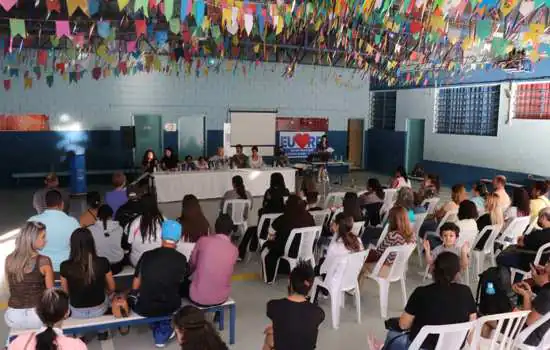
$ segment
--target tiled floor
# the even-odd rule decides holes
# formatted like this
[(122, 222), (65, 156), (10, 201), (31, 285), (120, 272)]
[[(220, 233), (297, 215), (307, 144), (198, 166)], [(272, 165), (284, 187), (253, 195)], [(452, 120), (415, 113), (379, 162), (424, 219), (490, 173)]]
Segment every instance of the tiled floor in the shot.
[[(380, 311), (377, 285), (372, 281), (368, 281), (363, 285), (361, 306), (362, 324), (356, 323), (355, 308), (352, 298), (347, 296), (345, 308), (341, 312), (340, 328), (334, 331), (331, 326), (330, 300), (323, 300), (320, 304), (326, 312), (326, 318), (320, 329), (318, 344), (318, 350), (343, 349), (367, 349), (367, 335), (372, 333), (382, 338), (385, 333)], [(234, 282), (232, 295), (237, 305), (237, 340), (232, 349), (252, 350), (260, 349), (263, 342), (263, 328), (269, 323), (265, 313), (265, 306), (268, 299), (285, 297), (288, 282), (282, 275), (276, 284), (269, 286), (257, 279)], [(32, 214), (32, 190), (21, 188), (0, 191), (0, 233), (16, 228)], [(137, 350), (153, 348), (152, 337), (146, 327), (132, 329), (130, 336), (123, 337), (119, 335), (114, 337), (115, 349), (132, 349)], [(356, 191), (361, 190), (368, 177), (373, 174), (354, 172), (344, 180), (345, 186), (337, 186), (332, 190), (338, 190), (356, 187)], [(389, 309), (389, 316), (398, 316), (403, 307), (400, 288), (397, 283), (390, 288)], [(415, 287), (421, 284), (420, 270), (416, 256), (412, 257), (407, 276), (407, 286), (409, 295)], [(201, 203), (208, 219), (212, 224), (218, 212), (219, 200), (208, 200)], [(238, 263), (235, 273), (259, 272), (260, 268), (256, 258), (253, 258), (249, 264)], [(160, 205), (164, 215), (171, 218), (177, 217), (180, 209), (179, 202)], [(7, 328), (0, 320), (0, 335), (4, 340), (7, 335)], [(89, 344), (89, 348), (93, 350), (102, 348), (96, 340)], [(75, 200), (72, 204), (72, 209), (78, 214), (81, 204)], [(261, 203), (261, 198), (255, 198), (253, 205), (257, 208)], [(254, 213), (250, 219), (250, 223), (257, 223), (257, 218)], [(107, 187), (96, 186), (92, 189), (104, 191)], [(442, 197), (448, 197), (448, 189), (444, 189)], [(176, 344), (172, 344), (166, 349), (177, 349)], [(224, 339), (228, 339), (226, 330), (223, 334)], [(386, 177), (378, 177), (386, 182)]]

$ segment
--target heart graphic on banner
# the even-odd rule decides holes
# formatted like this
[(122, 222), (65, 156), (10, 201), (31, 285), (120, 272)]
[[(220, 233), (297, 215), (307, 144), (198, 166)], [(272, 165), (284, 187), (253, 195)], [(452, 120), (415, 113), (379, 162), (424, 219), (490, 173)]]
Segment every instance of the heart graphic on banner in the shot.
[(303, 149), (306, 148), (309, 143), (309, 141), (310, 137), (308, 133), (302, 133), (294, 135), (294, 139), (295, 143), (301, 148)]

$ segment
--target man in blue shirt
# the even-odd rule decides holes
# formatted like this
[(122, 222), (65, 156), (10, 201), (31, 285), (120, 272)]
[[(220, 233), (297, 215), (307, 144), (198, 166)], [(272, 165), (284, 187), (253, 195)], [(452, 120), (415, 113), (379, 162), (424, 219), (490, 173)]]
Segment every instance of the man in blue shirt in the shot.
[(54, 189), (47, 192), (45, 197), (46, 209), (43, 213), (30, 217), (28, 221), (40, 222), (46, 226), (46, 246), (41, 250), (41, 254), (47, 256), (51, 259), (54, 271), (59, 272), (61, 262), (67, 260), (69, 256), (69, 243), (70, 237), (74, 230), (80, 227), (78, 221), (74, 218), (68, 215), (63, 212), (64, 204), (62, 195), (59, 191)]

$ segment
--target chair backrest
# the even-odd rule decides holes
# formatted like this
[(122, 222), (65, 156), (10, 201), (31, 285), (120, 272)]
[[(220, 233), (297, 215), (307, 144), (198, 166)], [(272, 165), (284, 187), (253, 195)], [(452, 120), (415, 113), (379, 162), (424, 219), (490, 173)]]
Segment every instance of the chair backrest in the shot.
[(324, 280), (330, 290), (339, 292), (351, 290), (357, 286), (358, 277), (368, 253), (368, 250), (364, 250), (359, 252), (347, 254), (335, 258), (327, 270), (327, 274)]
[(368, 192), (367, 190), (361, 190), (363, 191), (358, 191), (357, 193), (358, 197)]
[(289, 256), (291, 246), (294, 239), (297, 234), (301, 235), (300, 236), (300, 242), (298, 250), (297, 259), (309, 260), (313, 262), (314, 260), (313, 249), (314, 243), (316, 238), (321, 234), (322, 228), (321, 226), (314, 226), (310, 227), (297, 228), (292, 230), (286, 243), (285, 250), (285, 256)]
[(234, 225), (238, 225), (246, 222), (246, 218), (247, 216), (248, 210), (251, 206), (251, 201), (248, 199), (233, 199), (229, 200), (225, 200), (222, 211), (226, 215), (228, 212), (229, 206), (231, 206), (230, 215), (232, 219)]
[(333, 211), (330, 217), (330, 220), (329, 225), (333, 223), (335, 219), (338, 214), (343, 212), (343, 207), (340, 207)]
[(353, 223), (352, 232), (357, 236), (361, 236), (365, 222), (363, 221), (358, 221)]
[[(515, 338), (522, 329), (530, 311), (516, 311), (513, 312), (484, 316), (480, 318), (476, 321), (475, 329), (472, 342), (470, 348), (472, 349), (497, 350), (512, 350)], [(492, 323), (491, 327), (493, 330), (489, 339), (481, 337), (483, 326), (489, 322)]]
[(438, 339), (435, 350), (460, 350), (462, 347), (469, 331), (473, 329), (475, 325), (475, 321), (461, 323), (435, 326), (424, 326), (422, 328), (408, 348), (410, 350), (420, 350), (423, 343), (429, 335), (438, 335)]
[(421, 206), (426, 208), (426, 211), (428, 215), (432, 215), (434, 213), (438, 203), (439, 203), (440, 199), (441, 198), (435, 197), (431, 197), (433, 198), (424, 199), (422, 203), (421, 202)]
[(473, 248), (473, 244), (477, 237), (479, 232), (476, 226), (474, 230), (474, 228), (467, 230), (461, 230), (458, 238), (456, 243), (458, 247), (462, 247), (463, 244), (467, 242), (469, 245), (470, 249)]
[(542, 255), (546, 253), (546, 254), (550, 253), (550, 243), (546, 243), (539, 248), (535, 257), (535, 259), (533, 263), (535, 266), (540, 265), (541, 265), (541, 261)]
[(476, 238), (472, 245), (472, 248), (475, 247), (480, 239), (485, 236), (488, 231), (491, 231), (490, 235), (485, 242), (484, 247), (483, 245), (482, 251), (486, 254), (487, 254), (491, 253), (494, 247), (494, 243), (501, 230), (502, 226), (503, 225), (488, 225), (483, 228), (476, 237)]
[(332, 207), (339, 207), (343, 205), (343, 199), (345, 195), (346, 192), (332, 192), (327, 194), (327, 196), (325, 200), (324, 207), (325, 209), (329, 209)]
[(389, 225), (390, 224), (386, 223), (383, 228), (378, 240), (376, 244), (376, 247), (379, 247), (384, 240), (388, 233), (389, 229)]
[(413, 230), (416, 238), (417, 237), (419, 236), (419, 232), (428, 214), (428, 212), (424, 212), (426, 213), (421, 213), (415, 214), (415, 220), (413, 226)]
[(388, 247), (384, 252), (381, 257), (376, 264), (373, 270), (372, 275), (377, 276), (379, 275), (384, 263), (390, 254), (395, 253), (395, 259), (393, 263), (389, 268), (389, 273), (385, 279), (389, 280), (391, 282), (399, 280), (404, 276), (408, 263), (410, 257), (416, 246), (416, 244), (404, 244), (406, 245)]
[(309, 211), (313, 218), (316, 226), (322, 226), (326, 224), (329, 217), (331, 213), (330, 209), (326, 209), (322, 210), (319, 210)]
[(383, 213), (385, 213), (389, 211), (393, 206), (396, 200), (397, 193), (398, 189), (383, 189), (384, 193), (384, 199), (382, 207), (380, 209), (380, 216), (383, 216)]
[(530, 216), (525, 216), (523, 217), (518, 217), (514, 218), (502, 233), (501, 239), (503, 240), (506, 238), (510, 239), (514, 243), (516, 243), (518, 236), (519, 238), (530, 224)]
[(458, 210), (449, 210), (451, 211), (447, 211), (439, 223), (437, 229), (436, 228), (436, 232), (439, 236), (439, 232), (442, 225), (447, 222), (452, 220), (456, 219), (456, 218), (458, 214)]
[[(257, 235), (258, 239), (261, 239), (266, 240), (268, 235), (270, 231), (273, 231), (272, 226), (274, 220), (281, 215), (283, 214), (281, 213), (275, 213), (273, 214), (263, 214), (260, 219), (258, 223), (257, 230)], [(269, 226), (267, 230), (266, 231), (262, 230), (266, 223), (266, 220), (269, 224)]]
[(538, 345), (539, 346), (532, 346), (525, 344), (526, 339), (538, 328), (547, 322), (550, 322), (550, 312), (548, 312), (540, 318), (537, 321), (523, 329), (517, 336), (515, 340), (514, 348), (524, 350), (530, 349), (535, 350), (541, 350), (550, 348), (550, 331), (546, 332)]
[(191, 255), (196, 243), (186, 242), (181, 241), (177, 243), (177, 248), (176, 250), (186, 256), (187, 260), (189, 261), (191, 257)]

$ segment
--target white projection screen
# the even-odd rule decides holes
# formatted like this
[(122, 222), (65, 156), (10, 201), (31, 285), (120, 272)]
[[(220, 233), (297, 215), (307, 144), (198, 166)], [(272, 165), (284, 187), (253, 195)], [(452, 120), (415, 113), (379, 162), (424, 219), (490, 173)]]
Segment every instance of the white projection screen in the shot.
[(230, 134), (232, 148), (238, 144), (243, 145), (245, 154), (251, 154), (250, 147), (254, 145), (258, 146), (260, 155), (270, 156), (273, 155), (273, 149), (276, 144), (276, 112), (258, 112), (236, 111), (230, 111), (231, 135)]

